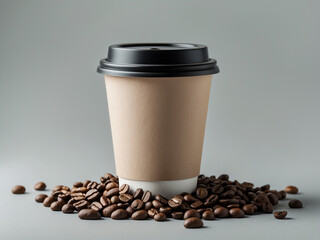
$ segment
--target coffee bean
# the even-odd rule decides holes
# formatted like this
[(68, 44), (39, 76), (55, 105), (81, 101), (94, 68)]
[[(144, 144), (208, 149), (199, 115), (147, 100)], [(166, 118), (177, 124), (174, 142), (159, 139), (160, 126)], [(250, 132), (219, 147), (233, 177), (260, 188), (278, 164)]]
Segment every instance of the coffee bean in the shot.
[(142, 201), (145, 203), (152, 200), (152, 193), (150, 191), (146, 191), (146, 193), (145, 191), (142, 197)]
[(81, 182), (75, 182), (73, 185), (73, 187), (78, 188), (78, 187), (82, 187), (83, 185), (83, 183)]
[(82, 209), (86, 209), (89, 208), (89, 203), (85, 200), (81, 200), (73, 204), (77, 212), (78, 210), (78, 212), (81, 211)]
[(182, 201), (181, 199), (177, 197), (175, 197), (171, 198), (168, 202), (169, 206), (174, 209), (179, 207), (180, 205), (181, 207)]
[(229, 216), (229, 212), (227, 208), (223, 207), (219, 207), (215, 209), (214, 212), (215, 216), (219, 218), (225, 218)]
[(62, 208), (65, 203), (66, 202), (60, 201), (57, 201), (53, 202), (50, 206), (51, 210), (54, 211), (61, 211)]
[(71, 197), (70, 193), (66, 193), (64, 194), (59, 194), (58, 196), (58, 200), (62, 201), (67, 202), (69, 201)]
[(121, 202), (116, 205), (120, 208), (125, 209), (129, 206), (131, 205), (128, 203), (121, 203)]
[(235, 192), (231, 190), (229, 190), (225, 192), (220, 195), (220, 198), (227, 199), (232, 198), (235, 194)]
[(270, 185), (269, 184), (265, 184), (267, 185), (264, 185), (260, 187), (261, 191), (265, 191), (270, 189)]
[(62, 209), (61, 209), (63, 213), (73, 213), (75, 209), (75, 207), (71, 204), (66, 204), (64, 205), (63, 205)]
[(163, 205), (160, 201), (156, 200), (153, 200), (152, 203), (153, 207), (157, 209), (160, 209), (158, 208), (163, 207)]
[(35, 184), (34, 187), (35, 190), (45, 190), (46, 188), (46, 184), (43, 182), (39, 182)]
[(103, 208), (102, 204), (99, 202), (96, 201), (94, 202), (90, 205), (91, 210), (92, 209), (93, 209), (97, 211), (101, 211)]
[(171, 215), (174, 219), (183, 219), (183, 217), (184, 213), (180, 211), (178, 212), (172, 212)]
[(302, 202), (300, 200), (294, 199), (290, 201), (289, 202), (288, 204), (290, 208), (302, 208), (303, 206)]
[(230, 204), (232, 205), (227, 205), (226, 208), (230, 210), (230, 209), (235, 208), (240, 208), (240, 205), (238, 204)]
[(193, 217), (195, 217), (200, 218), (201, 216), (199, 212), (194, 209), (191, 209), (189, 210), (184, 213), (184, 217), (182, 218), (187, 219)]
[(281, 197), (279, 200), (282, 200), (286, 198), (286, 194), (284, 190), (280, 190), (282, 191), (279, 191), (279, 193)]
[(273, 193), (269, 192), (268, 194), (267, 192), (267, 197), (268, 197), (270, 202), (271, 202), (272, 205), (277, 205), (278, 203), (278, 197)]
[(207, 210), (202, 213), (202, 218), (205, 220), (214, 220), (215, 218), (214, 212), (210, 210)]
[(46, 199), (45, 198), (49, 197), (45, 194), (39, 194), (35, 197), (35, 201), (39, 203), (44, 203), (42, 202)]
[(189, 202), (187, 203), (192, 203), (196, 201), (198, 201), (198, 199), (189, 194), (185, 195), (184, 196), (184, 201)]
[(129, 215), (128, 214), (126, 210), (122, 209), (118, 209), (114, 211), (113, 211), (111, 215), (111, 218), (115, 220), (119, 220), (128, 218)]
[(136, 199), (132, 202), (131, 207), (135, 210), (140, 210), (144, 208), (144, 204), (142, 200), (138, 199)]
[(45, 198), (43, 202), (43, 206), (47, 207), (51, 207), (49, 206), (55, 201), (57, 201), (57, 198), (53, 197), (52, 197), (48, 196), (50, 197)]
[(251, 204), (246, 204), (248, 205), (244, 205), (242, 208), (242, 209), (246, 215), (251, 215), (255, 213), (257, 207), (255, 206), (257, 205)]
[(194, 202), (190, 205), (190, 207), (195, 209), (199, 208), (204, 204), (200, 201), (198, 200)]
[(192, 217), (187, 219), (184, 221), (184, 227), (187, 228), (199, 228), (203, 227), (203, 223), (201, 219), (196, 217)]
[(156, 194), (154, 198), (156, 198), (154, 199), (160, 202), (161, 204), (166, 205), (168, 204), (168, 200), (164, 197), (158, 194), (157, 196)]
[(133, 206), (128, 206), (126, 209), (127, 212), (129, 217), (131, 217), (132, 213), (133, 215), (134, 209), (131, 207)]
[(285, 193), (292, 194), (297, 194), (298, 192), (298, 188), (294, 186), (288, 186), (284, 189)]
[(83, 182), (83, 186), (86, 187), (87, 187), (90, 182), (90, 180), (86, 180)]
[(148, 215), (146, 210), (139, 210), (135, 212), (134, 212), (131, 217), (133, 220), (144, 220), (148, 218)]
[(205, 199), (204, 203), (202, 204), (206, 207), (209, 207), (215, 204), (218, 200), (218, 195), (214, 194), (211, 195)]
[(145, 204), (145, 208), (144, 206), (145, 210), (148, 210), (152, 208), (153, 207), (152, 202), (146, 202)]
[(216, 185), (211, 188), (211, 192), (214, 194), (220, 194), (224, 191), (224, 187), (221, 185)]
[(169, 207), (160, 207), (159, 210), (160, 213), (164, 213), (166, 216), (170, 216), (171, 214), (172, 209)]
[(159, 213), (157, 209), (153, 208), (152, 208), (148, 210), (147, 213), (150, 218), (152, 218), (157, 214)]
[(128, 203), (132, 201), (133, 200), (133, 196), (131, 194), (123, 193), (125, 194), (120, 194), (119, 197), (120, 201), (124, 203)]
[(120, 203), (120, 199), (119, 196), (112, 196), (110, 200), (112, 204), (116, 204)]
[(90, 189), (85, 195), (86, 199), (89, 201), (94, 201), (100, 198), (101, 196), (100, 192), (96, 189)]
[(243, 218), (245, 214), (243, 210), (239, 208), (233, 208), (229, 210), (229, 213), (231, 217), (236, 218)]
[(107, 207), (103, 209), (102, 214), (104, 217), (111, 217), (112, 212), (118, 209), (119, 207), (115, 204), (108, 206)]
[(109, 190), (114, 188), (118, 188), (120, 186), (118, 184), (114, 182), (111, 182), (107, 184), (105, 188), (105, 190), (109, 191)]
[(91, 209), (82, 209), (78, 214), (78, 215), (80, 219), (89, 220), (97, 220), (101, 218), (101, 216), (99, 212), (95, 210)]
[(284, 219), (287, 215), (287, 211), (277, 211), (275, 212), (274, 213), (274, 217), (277, 219)]
[(83, 187), (76, 187), (71, 190), (71, 193), (85, 193), (89, 190), (87, 188), (82, 186)]
[(103, 192), (105, 189), (105, 184), (97, 184), (99, 185), (95, 188), (100, 192)]
[(238, 200), (234, 198), (229, 198), (231, 199), (220, 199), (219, 202), (221, 204), (227, 206), (227, 205), (236, 204), (239, 202)]
[(62, 185), (59, 185), (55, 186), (52, 190), (52, 192), (61, 191), (61, 190), (70, 191), (70, 188), (66, 186)]
[(100, 202), (104, 208), (105, 207), (111, 205), (111, 200), (108, 198), (104, 196), (101, 196), (100, 198)]
[(134, 199), (141, 199), (144, 193), (144, 191), (140, 188), (139, 188), (135, 190), (134, 195), (133, 194)]
[(122, 184), (124, 185), (120, 186), (119, 191), (120, 194), (125, 194), (129, 193), (130, 189), (130, 186), (127, 184)]
[(15, 194), (24, 194), (26, 190), (24, 186), (20, 185), (17, 185), (12, 188), (12, 193)]
[(208, 192), (206, 188), (202, 187), (199, 187), (198, 189), (197, 187), (196, 194), (199, 199), (203, 199), (207, 197), (208, 196)]
[(96, 189), (98, 185), (98, 183), (94, 181), (90, 182), (87, 186), (88, 189)]
[(273, 211), (273, 207), (270, 201), (265, 201), (267, 202), (263, 202), (261, 206), (261, 209), (264, 211), (262, 212), (268, 213), (272, 213)]
[(163, 213), (159, 213), (155, 215), (154, 218), (155, 221), (165, 221), (167, 218), (165, 214)]
[(119, 189), (117, 188), (113, 188), (109, 190), (108, 189), (106, 196), (106, 197), (111, 198), (113, 196), (119, 195)]
[(219, 180), (228, 181), (229, 179), (229, 175), (227, 174), (221, 174), (218, 178)]

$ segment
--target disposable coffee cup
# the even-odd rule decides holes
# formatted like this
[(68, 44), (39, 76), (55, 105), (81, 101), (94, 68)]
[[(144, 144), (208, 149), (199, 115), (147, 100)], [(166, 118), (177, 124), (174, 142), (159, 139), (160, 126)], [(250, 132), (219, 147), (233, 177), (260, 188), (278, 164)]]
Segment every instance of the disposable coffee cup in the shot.
[(149, 190), (153, 193), (169, 197), (182, 192), (191, 192), (195, 190), (197, 183), (197, 177), (200, 172), (201, 160), (212, 74), (220, 72), (215, 60), (208, 57), (208, 50), (206, 46), (197, 44), (155, 43), (139, 44), (117, 44), (109, 47), (107, 58), (100, 61), (98, 72), (104, 74), (106, 87), (114, 151), (116, 170), (119, 180), (119, 184), (129, 184), (133, 191), (138, 188)]

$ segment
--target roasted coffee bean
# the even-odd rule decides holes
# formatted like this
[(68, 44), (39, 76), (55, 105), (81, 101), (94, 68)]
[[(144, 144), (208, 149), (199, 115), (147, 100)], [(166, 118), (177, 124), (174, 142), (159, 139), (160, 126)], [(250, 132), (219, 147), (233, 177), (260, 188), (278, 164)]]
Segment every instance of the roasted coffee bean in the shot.
[(89, 201), (94, 201), (100, 198), (101, 196), (100, 192), (96, 189), (90, 189), (85, 195), (86, 199)]
[(272, 205), (277, 205), (278, 203), (278, 197), (273, 193), (269, 192), (268, 194), (267, 192), (267, 197), (268, 197), (270, 202), (271, 202)]
[(78, 188), (83, 186), (83, 183), (81, 182), (75, 182), (73, 185), (73, 187)]
[(85, 187), (89, 186), (87, 185), (92, 181), (88, 180), (86, 180), (83, 182), (83, 186)]
[(180, 211), (178, 212), (172, 212), (171, 214), (172, 218), (177, 219), (183, 219), (183, 217), (184, 213)]
[(98, 185), (98, 183), (94, 181), (90, 182), (87, 186), (88, 189), (96, 189)]
[(190, 205), (188, 203), (184, 202), (183, 201), (180, 207), (180, 210), (185, 211), (189, 210), (190, 209), (191, 209)]
[(103, 208), (102, 204), (101, 203), (96, 201), (97, 202), (93, 202), (90, 206), (90, 208), (95, 210), (98, 211), (102, 210)]
[(214, 215), (219, 218), (225, 218), (229, 216), (229, 212), (227, 208), (223, 207), (219, 207), (214, 210)]
[(61, 211), (61, 210), (63, 206), (64, 204), (65, 206), (65, 202), (61, 201), (57, 201), (53, 202), (50, 206), (51, 210), (54, 211)]
[(216, 185), (211, 188), (211, 192), (214, 194), (219, 194), (223, 192), (224, 191), (224, 187), (221, 185)]
[(133, 215), (134, 209), (130, 206), (129, 205), (126, 209), (127, 212), (129, 217), (131, 217), (132, 213)]
[(225, 192), (220, 195), (220, 198), (227, 199), (232, 198), (235, 194), (235, 192), (231, 190), (229, 190)]
[(39, 194), (35, 197), (35, 201), (39, 203), (44, 203), (42, 202), (46, 199), (45, 198), (49, 197), (45, 194)]
[(46, 188), (46, 184), (43, 182), (39, 182), (35, 184), (34, 187), (35, 190), (45, 190)]
[(121, 203), (121, 202), (116, 205), (120, 208), (125, 209), (129, 206), (131, 205), (128, 203)]
[(152, 218), (157, 214), (160, 212), (156, 209), (154, 208), (152, 208), (148, 210), (147, 213), (150, 218)]
[(159, 210), (160, 213), (163, 213), (167, 215), (165, 216), (170, 216), (171, 214), (172, 209), (169, 207), (160, 207)]
[(268, 213), (272, 213), (273, 211), (273, 207), (270, 201), (265, 201), (267, 202), (263, 202), (261, 206), (261, 209), (264, 211), (262, 212)]
[(145, 208), (144, 206), (145, 210), (148, 210), (152, 208), (153, 207), (152, 202), (146, 202), (145, 204)]
[(183, 201), (178, 197), (174, 197), (172, 198), (168, 201), (168, 205), (172, 208), (174, 209), (179, 207), (179, 205), (180, 207)]
[(199, 228), (203, 227), (203, 223), (201, 219), (196, 217), (192, 217), (187, 219), (184, 221), (184, 227), (187, 228)]
[(114, 182), (111, 182), (107, 184), (105, 188), (105, 190), (109, 191), (109, 190), (114, 188), (118, 188), (120, 186), (118, 184)]
[(256, 205), (252, 204), (246, 204), (248, 205), (244, 205), (242, 208), (242, 209), (246, 215), (250, 215), (254, 214), (257, 209)]
[(70, 191), (70, 188), (66, 186), (62, 185), (59, 185), (55, 186), (52, 190), (52, 192), (61, 191), (61, 190)]
[(120, 194), (125, 194), (129, 193), (130, 189), (130, 186), (128, 184), (124, 184), (120, 186), (119, 191)]
[(221, 174), (218, 178), (219, 180), (228, 181), (229, 179), (229, 175), (227, 174)]
[(92, 209), (82, 209), (78, 214), (78, 215), (80, 219), (89, 220), (97, 220), (101, 218), (101, 214), (97, 211)]
[(136, 199), (132, 202), (131, 207), (135, 210), (140, 210), (144, 208), (144, 203), (143, 201), (139, 199)]
[(198, 200), (198, 199), (189, 194), (185, 195), (184, 196), (184, 201), (189, 202), (187, 203), (192, 203)]
[(89, 208), (89, 203), (85, 200), (81, 200), (73, 204), (77, 212), (78, 210), (78, 212), (81, 211), (82, 209), (86, 209)]
[(63, 192), (59, 190), (57, 191), (55, 191), (51, 193), (52, 198), (53, 197), (57, 197), (61, 194), (63, 194)]
[(133, 200), (133, 196), (131, 194), (123, 193), (125, 194), (120, 194), (119, 197), (120, 201), (124, 203), (129, 203)]
[(141, 199), (144, 193), (144, 192), (141, 188), (137, 188), (134, 193), (133, 197), (135, 198), (133, 199)]
[(217, 208), (222, 207), (221, 205), (215, 205), (211, 208), (214, 210)]
[(230, 210), (230, 209), (235, 208), (240, 208), (240, 205), (238, 204), (230, 204), (232, 205), (227, 205), (226, 208)]
[(64, 194), (59, 194), (58, 196), (58, 200), (62, 201), (67, 202), (69, 201), (71, 197), (70, 193), (66, 193)]
[(296, 199), (292, 199), (294, 200), (289, 201), (288, 206), (291, 208), (302, 208), (303, 206), (303, 205), (301, 201)]
[(250, 189), (254, 187), (254, 184), (249, 182), (243, 182), (241, 185), (241, 186), (247, 188), (245, 189)]
[(50, 206), (53, 202), (57, 201), (57, 198), (49, 196), (50, 197), (45, 198), (43, 202), (43, 206), (47, 207), (51, 207)]
[(206, 188), (202, 187), (199, 187), (198, 189), (197, 187), (196, 194), (199, 199), (203, 199), (207, 197), (208, 196), (208, 192)]
[(129, 215), (128, 214), (126, 210), (122, 209), (118, 209), (114, 211), (113, 211), (111, 215), (111, 218), (115, 220), (119, 220), (128, 218)]
[(152, 200), (152, 193), (150, 191), (146, 191), (146, 193), (145, 191), (142, 197), (142, 201), (145, 203)]
[(111, 198), (113, 196), (119, 195), (119, 189), (117, 188), (113, 188), (109, 190), (108, 189), (106, 196), (106, 197)]
[(15, 194), (24, 194), (26, 190), (24, 186), (20, 185), (17, 185), (12, 188), (12, 193)]
[(135, 212), (134, 212), (131, 217), (133, 220), (144, 220), (148, 218), (148, 215), (146, 210), (139, 210)]
[(201, 216), (199, 212), (194, 209), (189, 209), (191, 210), (186, 211), (184, 214), (183, 218), (186, 219), (193, 217), (195, 217), (200, 218)]
[(219, 202), (221, 204), (227, 206), (227, 205), (236, 204), (239, 202), (238, 200), (234, 198), (229, 198), (231, 199), (220, 199)]
[(76, 193), (72, 193), (70, 194), (72, 198), (75, 197), (84, 197), (85, 199), (85, 193), (77, 192)]
[(163, 207), (163, 205), (160, 201), (156, 200), (153, 200), (152, 203), (153, 207), (157, 209), (160, 209), (158, 208)]
[(100, 198), (100, 202), (104, 208), (105, 207), (111, 205), (111, 200), (108, 198), (104, 196), (101, 196)]
[(284, 189), (285, 193), (292, 194), (297, 194), (298, 192), (298, 188), (294, 186), (288, 186)]
[(287, 211), (277, 211), (275, 212), (274, 213), (274, 217), (277, 219), (284, 219), (287, 215)]
[(103, 177), (107, 179), (107, 180), (115, 178), (114, 175), (113, 175), (110, 173), (106, 173)]
[(236, 218), (243, 218), (245, 214), (243, 210), (239, 208), (233, 208), (229, 210), (229, 213), (231, 217)]
[(159, 195), (155, 195), (154, 199), (155, 197), (155, 201), (156, 200), (163, 204), (163, 205), (167, 205), (168, 204), (168, 200), (164, 197), (158, 194)]
[(102, 214), (104, 217), (111, 217), (112, 212), (113, 212), (118, 209), (120, 208), (115, 204), (111, 205), (110, 205), (103, 209)]
[(207, 210), (202, 213), (202, 218), (205, 220), (214, 220), (215, 218), (214, 212), (210, 210)]
[(159, 213), (155, 215), (154, 218), (155, 221), (165, 221), (167, 218), (165, 214), (163, 213)]
[(256, 196), (256, 194), (252, 192), (248, 192), (247, 195), (247, 197), (251, 200), (253, 200)]
[(105, 184), (97, 184), (99, 185), (95, 188), (100, 192), (103, 192), (105, 189)]
[(77, 202), (74, 198), (72, 198), (66, 203), (71, 204), (73, 204)]
[(103, 176), (101, 176), (99, 180), (100, 180), (101, 183), (105, 183), (108, 179)]
[[(228, 185), (224, 187), (224, 190), (225, 192), (230, 190), (234, 192), (238, 191), (239, 189), (234, 185)], [(242, 193), (241, 190), (240, 192)]]
[(270, 185), (269, 184), (265, 184), (267, 185), (264, 185), (260, 187), (261, 191), (265, 191), (270, 189)]
[(279, 200), (282, 200), (286, 198), (286, 194), (285, 191), (281, 190), (280, 192), (279, 190), (279, 193), (281, 197)]
[(195, 209), (199, 208), (204, 204), (200, 201), (198, 200), (194, 202), (190, 205), (190, 207)]
[(71, 204), (66, 204), (64, 205), (63, 205), (62, 209), (61, 209), (63, 213), (73, 213), (75, 209), (75, 207)]
[(112, 196), (110, 200), (111, 202), (111, 204), (116, 204), (120, 203), (120, 201), (119, 196)]

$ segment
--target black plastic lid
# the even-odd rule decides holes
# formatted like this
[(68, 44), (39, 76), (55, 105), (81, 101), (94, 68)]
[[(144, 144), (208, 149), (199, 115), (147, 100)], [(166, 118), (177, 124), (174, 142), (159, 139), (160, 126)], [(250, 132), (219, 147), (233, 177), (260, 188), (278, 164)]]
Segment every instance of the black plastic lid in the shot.
[(131, 44), (117, 44), (109, 46), (108, 55), (107, 59), (102, 59), (97, 70), (98, 72), (106, 75), (117, 76), (142, 77), (174, 77), (187, 76), (208, 75), (218, 73), (219, 71), (216, 60), (209, 58), (207, 46), (198, 44), (176, 43), (133, 43)]

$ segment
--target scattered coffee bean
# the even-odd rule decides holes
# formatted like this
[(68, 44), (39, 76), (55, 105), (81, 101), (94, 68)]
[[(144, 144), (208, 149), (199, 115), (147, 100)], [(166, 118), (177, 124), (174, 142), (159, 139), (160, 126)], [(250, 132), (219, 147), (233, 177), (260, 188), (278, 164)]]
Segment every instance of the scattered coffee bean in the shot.
[(128, 203), (132, 201), (133, 200), (133, 196), (130, 194), (124, 193), (126, 194), (120, 194), (119, 197), (120, 201), (124, 203)]
[(60, 201), (56, 201), (52, 203), (51, 203), (50, 207), (52, 211), (61, 211), (62, 208), (65, 203), (66, 202)]
[(157, 209), (160, 209), (158, 208), (163, 207), (163, 205), (160, 201), (156, 200), (153, 200), (152, 203), (153, 207)]
[(83, 183), (81, 182), (76, 182), (72, 185), (77, 188), (79, 187), (83, 187)]
[(24, 186), (20, 185), (17, 185), (12, 188), (12, 193), (15, 194), (24, 194), (26, 190)]
[(184, 214), (184, 217), (182, 218), (187, 219), (193, 217), (194, 217), (200, 218), (201, 216), (200, 214), (197, 210), (193, 209), (189, 209), (191, 210), (187, 210)]
[(131, 217), (133, 220), (144, 220), (148, 218), (148, 214), (146, 210), (139, 210), (135, 212), (134, 212)]
[(187, 228), (199, 228), (203, 227), (203, 223), (201, 219), (196, 217), (192, 217), (187, 219), (184, 221), (184, 227)]
[(168, 200), (164, 197), (158, 194), (159, 195), (155, 195), (155, 200), (159, 201), (161, 204), (166, 205), (168, 204)]
[(214, 212), (210, 210), (207, 210), (202, 213), (202, 218), (205, 220), (214, 220), (215, 218)]
[(120, 208), (115, 204), (108, 206), (107, 207), (103, 209), (102, 214), (104, 217), (111, 217), (112, 212)]
[(119, 191), (120, 194), (125, 194), (129, 193), (130, 189), (130, 186), (127, 184), (122, 184), (124, 185), (120, 186)]
[(126, 210), (122, 209), (116, 209), (116, 210), (112, 212), (111, 217), (111, 218), (115, 220), (119, 220), (128, 218), (128, 214)]
[(246, 215), (253, 215), (255, 212), (257, 207), (255, 206), (257, 205), (251, 204), (246, 204), (248, 205), (244, 205), (242, 208), (242, 209)]
[(74, 206), (76, 210), (76, 211), (80, 212), (82, 209), (86, 209), (89, 208), (89, 204), (88, 201), (85, 200), (81, 200), (79, 201), (75, 203), (74, 202)]
[(207, 197), (208, 196), (208, 192), (206, 188), (202, 187), (199, 187), (198, 189), (197, 187), (196, 194), (199, 199), (203, 199)]
[(63, 205), (62, 209), (61, 209), (63, 213), (73, 213), (75, 209), (75, 207), (71, 204), (66, 204), (64, 205)]
[(294, 186), (288, 186), (284, 189), (285, 193), (292, 194), (297, 194), (298, 192), (298, 188)]
[(164, 213), (166, 216), (170, 216), (171, 214), (172, 209), (169, 207), (160, 207), (159, 210), (160, 213)]
[(290, 208), (302, 208), (303, 206), (303, 204), (300, 200), (294, 199), (290, 201), (289, 202), (288, 204)]
[(49, 196), (50, 197), (46, 197), (43, 202), (43, 206), (47, 207), (51, 207), (50, 206), (53, 202), (57, 201), (57, 198)]
[(145, 208), (144, 206), (145, 210), (148, 210), (152, 208), (153, 207), (152, 202), (146, 202), (145, 204)]
[(101, 196), (100, 192), (96, 189), (91, 189), (87, 192), (86, 192), (85, 196), (88, 201), (94, 201), (100, 198)]
[(42, 202), (46, 199), (45, 198), (49, 197), (45, 194), (39, 194), (35, 197), (35, 201), (39, 203), (44, 203)]
[(116, 195), (119, 195), (119, 190), (116, 186), (116, 188), (113, 188), (107, 191), (106, 197), (110, 197), (109, 198)]
[(180, 199), (182, 198), (176, 197), (171, 198), (168, 202), (169, 206), (174, 209), (180, 207), (182, 203), (184, 201)]
[(90, 207), (92, 209), (96, 210), (97, 211), (101, 211), (103, 208), (102, 204), (99, 202), (95, 201), (94, 203), (93, 201)]
[(101, 216), (99, 212), (95, 210), (91, 209), (83, 209), (79, 211), (78, 215), (80, 219), (89, 220), (97, 220), (101, 218)]
[(218, 178), (219, 180), (228, 181), (229, 179), (229, 175), (227, 174), (221, 174)]
[(39, 182), (35, 184), (34, 187), (35, 190), (45, 190), (46, 188), (46, 184), (43, 182)]
[(233, 208), (229, 210), (229, 213), (231, 217), (236, 218), (243, 218), (245, 214), (243, 210), (239, 208)]
[(167, 218), (165, 214), (163, 213), (159, 213), (154, 216), (154, 220), (159, 221), (165, 221)]
[(219, 207), (215, 209), (214, 212), (215, 216), (219, 218), (225, 218), (229, 216), (229, 212), (227, 208), (223, 207)]
[(174, 219), (183, 219), (184, 213), (185, 212), (172, 212), (172, 214), (171, 214)]
[(274, 212), (274, 217), (277, 219), (284, 219), (286, 217), (287, 213), (287, 211), (278, 211)]
[(148, 210), (147, 213), (150, 218), (152, 218), (157, 214), (160, 212), (156, 209), (154, 208), (152, 208)]
[(150, 191), (146, 191), (146, 193), (145, 191), (142, 197), (142, 201), (145, 203), (152, 200), (152, 193)]
[(144, 193), (144, 192), (141, 188), (137, 188), (139, 189), (135, 189), (137, 190), (135, 191), (133, 196), (135, 200), (136, 199), (141, 199)]

